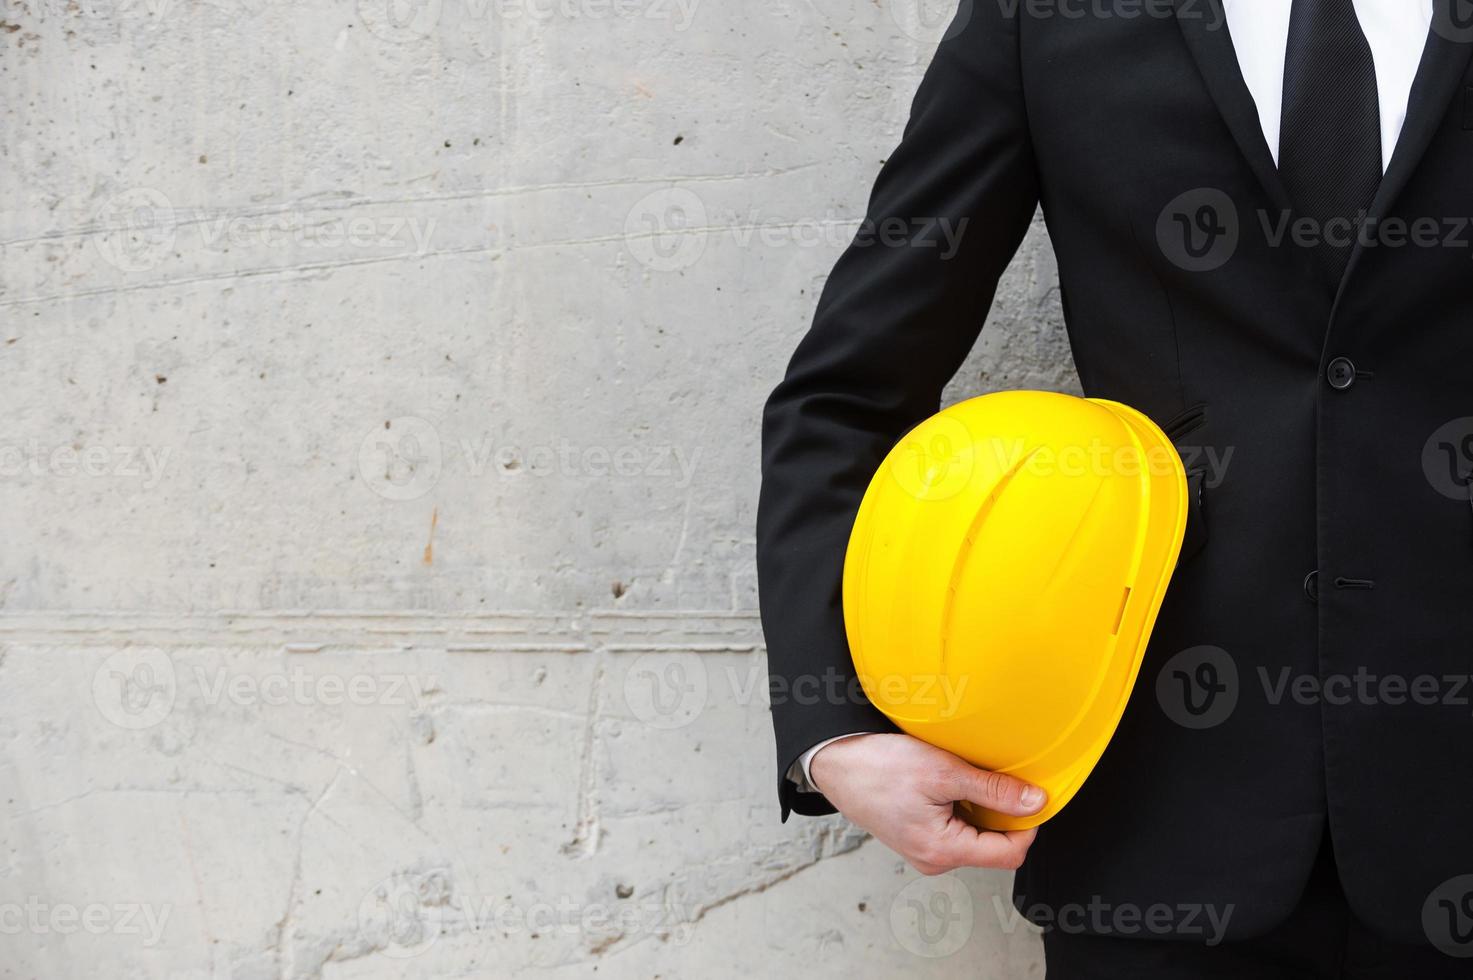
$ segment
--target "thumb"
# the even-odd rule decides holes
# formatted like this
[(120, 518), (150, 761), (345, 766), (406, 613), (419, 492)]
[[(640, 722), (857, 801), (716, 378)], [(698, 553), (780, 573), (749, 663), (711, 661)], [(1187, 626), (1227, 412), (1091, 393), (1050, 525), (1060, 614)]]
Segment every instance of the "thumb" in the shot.
[(1043, 789), (1006, 774), (978, 769), (958, 760), (958, 764), (943, 773), (937, 788), (942, 796), (937, 802), (947, 802), (963, 800), (993, 811), (1015, 816), (1027, 816), (1040, 810), (1047, 799)]

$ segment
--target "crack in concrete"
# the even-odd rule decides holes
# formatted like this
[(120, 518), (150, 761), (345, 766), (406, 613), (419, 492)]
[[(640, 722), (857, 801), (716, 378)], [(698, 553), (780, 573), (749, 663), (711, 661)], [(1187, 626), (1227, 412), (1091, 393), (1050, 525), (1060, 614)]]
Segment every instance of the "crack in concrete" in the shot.
[(330, 212), (379, 207), (477, 201), (547, 192), (678, 184), (717, 183), (785, 176), (818, 166), (822, 161), (811, 162), (761, 171), (683, 175), (658, 175), (589, 181), (573, 181), (482, 189), (467, 192), (393, 197), (352, 197), (329, 203), (313, 202), (311, 197), (265, 205), (238, 207), (225, 206), (207, 210), (183, 206), (171, 210), (185, 213), (204, 212), (204, 216), (172, 221), (131, 221), (125, 226), (94, 222), (64, 229), (56, 229), (25, 237), (0, 241), (0, 248), (10, 248), (119, 231), (145, 231), (162, 228), (186, 228), (226, 220), (265, 218), (301, 212)]
[[(870, 838), (868, 834), (838, 834), (835, 827), (825, 827), (815, 840), (816, 852), (812, 859), (786, 869), (773, 877), (752, 883), (709, 902), (696, 904), (694, 915), (685, 921), (691, 925), (698, 923), (710, 912), (747, 896), (760, 894), (810, 868), (815, 867), (826, 859), (855, 851)], [(674, 886), (667, 886), (667, 894)]]
[(195, 891), (196, 905), (198, 909), (204, 934), (206, 951), (211, 949), (216, 941), (211, 926), (205, 900), (203, 884), (195, 858), (187, 818), (181, 801), (181, 805), (178, 812), (183, 850), (190, 875)]
[(601, 659), (594, 671), (591, 682), (581, 758), (577, 811), (578, 817), (572, 838), (560, 848), (563, 854), (585, 858), (592, 857), (598, 850), (601, 832), (598, 786), (601, 774), (598, 754), (600, 747), (597, 730), (602, 714), (602, 691), (606, 668)]
[[(292, 873), (288, 888), (286, 905), (283, 914), (277, 925), (277, 933), (273, 947), (276, 951), (279, 970), (279, 980), (288, 980), (288, 960), (286, 940), (295, 909), (297, 888), (300, 882), (307, 823), (337, 784), (343, 772), (340, 767), (334, 774), (322, 791), (310, 805), (298, 825)], [(320, 976), (320, 965), (314, 973)]]

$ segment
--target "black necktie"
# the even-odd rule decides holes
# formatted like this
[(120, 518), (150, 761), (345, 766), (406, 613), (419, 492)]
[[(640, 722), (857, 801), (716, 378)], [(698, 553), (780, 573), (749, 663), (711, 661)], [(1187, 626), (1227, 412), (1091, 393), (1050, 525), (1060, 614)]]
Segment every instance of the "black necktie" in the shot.
[(1372, 53), (1355, 13), (1353, 0), (1293, 0), (1286, 54), (1281, 119), (1279, 169), (1298, 216), (1313, 219), (1321, 242), (1318, 251), (1333, 282), (1338, 283), (1350, 258), (1355, 232), (1346, 228), (1343, 220), (1327, 226), (1334, 218), (1358, 221), (1371, 202), (1383, 174), (1378, 94)]

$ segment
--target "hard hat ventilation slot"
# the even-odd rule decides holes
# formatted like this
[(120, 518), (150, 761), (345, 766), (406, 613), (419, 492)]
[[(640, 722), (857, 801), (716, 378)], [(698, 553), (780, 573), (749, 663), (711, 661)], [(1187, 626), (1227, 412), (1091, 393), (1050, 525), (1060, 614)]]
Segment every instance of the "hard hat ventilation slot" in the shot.
[(1130, 598), (1131, 588), (1128, 586), (1124, 588), (1121, 602), (1114, 627), (1111, 632), (1112, 635), (1118, 635), (1123, 619), (1126, 607)]

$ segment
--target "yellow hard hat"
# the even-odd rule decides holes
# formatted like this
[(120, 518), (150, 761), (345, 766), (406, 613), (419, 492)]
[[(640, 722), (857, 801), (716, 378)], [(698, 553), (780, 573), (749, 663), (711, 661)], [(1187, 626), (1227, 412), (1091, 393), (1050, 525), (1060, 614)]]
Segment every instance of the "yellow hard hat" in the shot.
[(1122, 715), (1181, 546), (1187, 515), (1187, 482), (1181, 461), (1164, 432), (1142, 413), (1116, 402), (1039, 391), (1011, 391), (980, 396), (950, 407), (917, 426), (890, 452), (865, 493), (849, 542), (843, 574), (843, 604), (848, 639), (859, 678), (869, 699), (904, 731), (987, 770), (1007, 773), (1045, 789), (1049, 800), (1040, 812), (1020, 819), (964, 804), (970, 821), (989, 829), (1012, 830), (1040, 825), (1070, 801), (1102, 754)]

